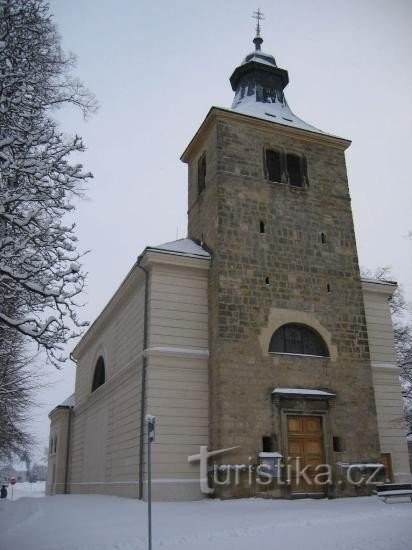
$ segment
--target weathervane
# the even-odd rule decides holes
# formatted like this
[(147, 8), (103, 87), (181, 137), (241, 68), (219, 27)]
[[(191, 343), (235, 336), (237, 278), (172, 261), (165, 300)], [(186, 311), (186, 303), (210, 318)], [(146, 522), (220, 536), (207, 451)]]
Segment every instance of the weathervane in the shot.
[(258, 52), (261, 48), (261, 45), (263, 41), (263, 40), (260, 35), (261, 28), (260, 27), (260, 21), (265, 20), (264, 15), (260, 10), (258, 7), (257, 11), (253, 12), (253, 13), (252, 17), (257, 20), (256, 29), (256, 36), (253, 41), (255, 45), (255, 48)]

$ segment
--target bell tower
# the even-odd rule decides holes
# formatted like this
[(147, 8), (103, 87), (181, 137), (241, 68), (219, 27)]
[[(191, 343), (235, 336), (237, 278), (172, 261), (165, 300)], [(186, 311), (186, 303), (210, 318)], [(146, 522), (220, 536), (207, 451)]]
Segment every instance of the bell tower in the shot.
[[(321, 490), (335, 494), (352, 494), (352, 488), (338, 482), (340, 463), (377, 462), (379, 455), (378, 432), (365, 316), (344, 153), (350, 141), (324, 132), (298, 118), (288, 106), (284, 92), (289, 81), (288, 72), (278, 66), (274, 57), (263, 52), (259, 18), (253, 49), (233, 72), (230, 82), (235, 95), (231, 109), (212, 107), (181, 158), (188, 164), (188, 236), (204, 245), (212, 254), (209, 282), (209, 325), (210, 449), (240, 447), (222, 459), (224, 463), (258, 464), (260, 451), (278, 452), (284, 457), (290, 456), (300, 432), (292, 433), (295, 425), (304, 430), (316, 425), (320, 460), (331, 465), (334, 472), (334, 484)], [(220, 494), (230, 496), (248, 496), (251, 488), (239, 487), (219, 488)], [(294, 487), (287, 485), (273, 489), (282, 496), (294, 492)], [(300, 452), (306, 456), (305, 435), (302, 431)]]

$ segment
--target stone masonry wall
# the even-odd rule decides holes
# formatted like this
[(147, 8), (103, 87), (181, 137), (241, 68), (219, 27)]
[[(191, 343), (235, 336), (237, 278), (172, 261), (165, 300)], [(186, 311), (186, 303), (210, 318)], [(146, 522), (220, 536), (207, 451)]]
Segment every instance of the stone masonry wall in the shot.
[[(204, 146), (208, 160), (206, 189), (201, 197), (196, 199), (197, 160), (193, 159), (189, 166), (189, 237), (204, 241), (213, 254), (209, 280), (210, 402), (210, 448), (223, 448), (238, 445), (242, 447), (221, 460), (225, 463), (245, 463), (262, 449), (262, 436), (271, 435), (280, 449), (279, 412), (270, 400), (273, 387), (325, 388), (338, 394), (329, 412), (330, 431), (325, 442), (332, 463), (339, 461), (378, 461), (379, 453), (376, 414), (365, 317), (344, 155), (344, 150), (306, 138), (291, 137), (276, 129), (276, 124), (258, 127), (249, 119), (239, 116), (239, 121), (219, 119)], [(300, 312), (310, 315), (330, 333), (338, 354), (334, 359), (280, 355), (272, 356), (262, 346), (259, 336), (280, 309), (290, 309), (298, 321)], [(265, 176), (263, 161), (265, 147), (306, 156), (310, 184), (303, 189), (268, 181)], [(332, 451), (332, 435), (344, 438), (345, 452), (336, 453)], [(258, 233), (260, 221), (265, 223), (265, 234)], [(321, 233), (326, 235), (326, 243), (321, 242)]]

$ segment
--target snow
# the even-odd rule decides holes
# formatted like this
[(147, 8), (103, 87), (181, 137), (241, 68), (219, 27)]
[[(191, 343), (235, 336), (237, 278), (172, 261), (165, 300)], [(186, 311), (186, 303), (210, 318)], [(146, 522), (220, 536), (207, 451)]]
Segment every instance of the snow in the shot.
[(161, 252), (181, 255), (193, 257), (200, 257), (210, 259), (210, 254), (194, 241), (190, 239), (185, 238), (174, 241), (165, 243), (157, 246), (151, 247), (147, 247), (147, 250), (153, 250)]
[(270, 54), (264, 52), (260, 50), (258, 51), (257, 52), (256, 50), (246, 56), (242, 63), (242, 65), (243, 65), (249, 62), (256, 62), (274, 67), (276, 67), (276, 62), (274, 57)]
[[(263, 119), (280, 124), (326, 135), (323, 131), (307, 123), (295, 115), (287, 104), (286, 98), (272, 102), (263, 102), (257, 100), (256, 88), (251, 95), (245, 95), (241, 97), (239, 89), (236, 93), (231, 110), (251, 116)], [(276, 63), (274, 57), (260, 51), (255, 51), (245, 57), (242, 63), (244, 65), (252, 61), (267, 66), (276, 67)]]
[(363, 282), (377, 284), (392, 286), (397, 286), (397, 282), (393, 281), (364, 277), (362, 277), (361, 280)]
[(260, 452), (259, 455), (260, 458), (281, 458), (284, 456), (277, 452)]
[[(249, 499), (227, 501), (211, 500), (183, 503), (153, 503), (153, 549), (206, 550), (248, 550), (252, 547), (278, 550), (405, 550), (412, 547), (412, 507), (410, 503), (385, 503), (377, 497), (360, 497), (331, 500), (283, 500)], [(97, 495), (60, 495), (46, 498), (22, 498), (14, 502), (0, 500), (0, 542), (2, 550), (103, 550), (142, 550), (147, 548), (147, 505), (137, 500)]]
[(345, 468), (350, 468), (348, 467), (355, 468), (364, 469), (377, 468), (381, 468), (385, 466), (381, 463), (349, 463), (337, 462), (337, 465), (342, 467)]
[(8, 500), (12, 501), (11, 500), (13, 491), (13, 502), (21, 498), (32, 497), (45, 497), (45, 482), (43, 481), (33, 483), (27, 482), (17, 482), (14, 486), (12, 492), (12, 485), (9, 483), (7, 488), (8, 494)]
[(245, 95), (242, 99), (238, 100), (236, 96), (231, 110), (244, 114), (263, 119), (283, 125), (290, 126), (322, 134), (327, 135), (319, 129), (305, 122), (294, 114), (289, 107), (285, 98), (284, 102), (277, 101), (272, 103), (269, 103), (257, 101), (256, 92), (251, 95)]
[(282, 395), (286, 394), (295, 395), (307, 395), (316, 396), (333, 397), (336, 395), (333, 393), (314, 389), (294, 388), (275, 388), (271, 393), (275, 395), (277, 394)]
[(75, 395), (74, 393), (71, 395), (62, 402), (59, 406), (62, 407), (74, 407), (75, 405)]
[(381, 492), (379, 496), (382, 498), (393, 496), (402, 496), (408, 494), (410, 494), (410, 490), (406, 489), (402, 489), (398, 490), (394, 490), (386, 491)]

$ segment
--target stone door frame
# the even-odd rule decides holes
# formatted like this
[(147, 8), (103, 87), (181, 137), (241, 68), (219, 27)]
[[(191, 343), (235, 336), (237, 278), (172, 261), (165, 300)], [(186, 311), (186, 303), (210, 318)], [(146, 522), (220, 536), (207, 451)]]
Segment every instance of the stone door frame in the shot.
[[(325, 463), (331, 465), (332, 449), (332, 435), (329, 411), (329, 403), (325, 400), (316, 400), (302, 398), (288, 399), (276, 398), (275, 402), (278, 412), (278, 428), (280, 447), (280, 451), (286, 462), (288, 455), (288, 435), (287, 416), (316, 416), (321, 418), (322, 434), (322, 444)], [(283, 487), (283, 494), (284, 498), (294, 498), (291, 490), (291, 486), (286, 484)], [(324, 497), (332, 495), (333, 485), (325, 485)], [(283, 468), (283, 481), (286, 481), (286, 467)], [(318, 495), (322, 493), (317, 492)]]

